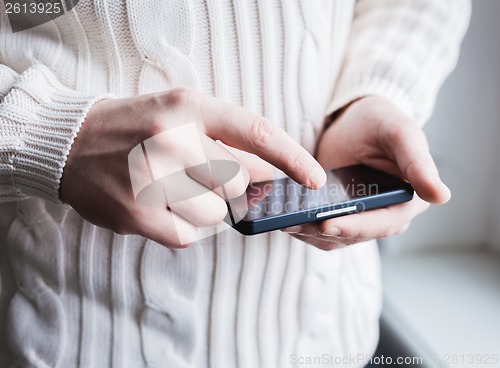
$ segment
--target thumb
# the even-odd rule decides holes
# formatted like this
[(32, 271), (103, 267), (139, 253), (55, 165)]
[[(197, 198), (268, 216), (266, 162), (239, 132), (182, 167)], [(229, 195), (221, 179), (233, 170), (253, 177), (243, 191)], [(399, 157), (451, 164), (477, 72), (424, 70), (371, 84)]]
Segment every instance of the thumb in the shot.
[(430, 203), (441, 204), (448, 202), (451, 196), (449, 188), (441, 181), (437, 168), (431, 155), (425, 135), (418, 125), (412, 121), (395, 124), (387, 147), (391, 147), (398, 166), (403, 175), (410, 183), (421, 198)]

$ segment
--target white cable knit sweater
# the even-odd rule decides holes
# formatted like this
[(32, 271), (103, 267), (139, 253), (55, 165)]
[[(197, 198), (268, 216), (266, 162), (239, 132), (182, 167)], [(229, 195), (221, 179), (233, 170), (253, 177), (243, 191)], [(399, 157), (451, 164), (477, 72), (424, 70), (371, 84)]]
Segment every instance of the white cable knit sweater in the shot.
[[(439, 87), (456, 62), (459, 44), (467, 24), (470, 4), (465, 0), (130, 0), (83, 0), (71, 11), (51, 23), (13, 34), (2, 1), (0, 10), (0, 367), (288, 367), (325, 354), (345, 361), (358, 354), (371, 354), (376, 346), (381, 302), (378, 257), (375, 243), (361, 244), (327, 254), (279, 232), (246, 238), (229, 229), (186, 250), (171, 251), (138, 236), (121, 236), (94, 226), (58, 201), (58, 188), (67, 155), (90, 106), (107, 95), (128, 96), (183, 86), (199, 89), (261, 113), (285, 129), (306, 148), (313, 152), (325, 115), (358, 97), (372, 93), (385, 96), (422, 123), (429, 115)], [(360, 362), (338, 366), (363, 366)]]

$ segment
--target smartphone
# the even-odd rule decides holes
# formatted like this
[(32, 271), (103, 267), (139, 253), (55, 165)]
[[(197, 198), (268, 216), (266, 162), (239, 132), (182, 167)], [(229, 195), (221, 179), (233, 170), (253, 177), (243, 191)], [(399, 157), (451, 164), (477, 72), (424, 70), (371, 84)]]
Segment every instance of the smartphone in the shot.
[(332, 170), (327, 173), (327, 182), (323, 187), (317, 190), (308, 189), (289, 178), (284, 178), (251, 184), (245, 193), (246, 200), (244, 212), (242, 206), (228, 204), (228, 212), (227, 221), (231, 226), (244, 235), (252, 235), (298, 225), (389, 206), (409, 201), (413, 198), (414, 190), (409, 183), (381, 171), (362, 165), (355, 165)]

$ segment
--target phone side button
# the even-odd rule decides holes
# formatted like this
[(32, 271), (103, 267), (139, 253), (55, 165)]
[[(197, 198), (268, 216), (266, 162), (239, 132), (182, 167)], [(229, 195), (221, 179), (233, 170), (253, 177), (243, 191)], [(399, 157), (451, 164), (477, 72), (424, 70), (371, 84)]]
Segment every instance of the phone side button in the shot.
[(355, 205), (347, 207), (341, 208), (319, 213), (316, 214), (316, 218), (321, 218), (329, 216), (341, 214), (349, 212), (352, 212), (357, 210), (357, 206)]

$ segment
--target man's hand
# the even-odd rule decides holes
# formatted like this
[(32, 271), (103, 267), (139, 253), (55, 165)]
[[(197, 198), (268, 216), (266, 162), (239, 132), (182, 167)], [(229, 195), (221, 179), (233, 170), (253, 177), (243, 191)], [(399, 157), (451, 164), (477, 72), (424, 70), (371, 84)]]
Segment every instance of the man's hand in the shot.
[[(282, 170), (297, 181), (311, 188), (321, 187), (326, 179), (325, 173), (316, 160), (284, 131), (263, 117), (243, 108), (188, 89), (176, 89), (165, 92), (129, 98), (102, 101), (95, 104), (89, 113), (71, 149), (61, 182), (60, 191), (61, 200), (70, 205), (86, 220), (121, 234), (136, 234), (144, 236), (168, 247), (183, 247), (198, 239), (197, 228), (217, 226), (226, 216), (226, 204), (220, 193), (212, 187), (214, 178), (203, 177), (203, 172), (189, 178), (194, 181), (187, 186), (199, 189), (201, 185), (207, 188), (202, 194), (178, 203), (167, 203), (163, 206), (143, 206), (135, 199), (129, 171), (129, 154), (134, 148), (150, 138), (167, 131), (176, 132), (176, 127), (195, 122), (199, 124), (200, 139), (207, 160), (230, 160), (238, 162), (238, 158), (225, 148), (229, 146), (257, 156)], [(155, 160), (161, 166), (164, 160), (175, 167), (188, 169), (198, 148), (186, 143), (185, 136), (176, 137), (174, 132), (162, 144)], [(229, 198), (245, 193), (249, 178), (246, 170), (242, 168), (242, 180), (233, 180), (224, 188)], [(145, 177), (151, 174), (146, 171), (138, 174)], [(244, 162), (248, 162), (249, 154), (245, 154)], [(217, 140), (228, 146), (220, 145)]]
[(372, 211), (331, 219), (311, 224), (284, 229), (296, 237), (321, 249), (329, 250), (372, 239), (379, 239), (400, 233), (407, 229), (412, 219), (427, 209), (430, 203), (442, 204), (450, 200), (450, 191), (440, 180), (437, 169), (430, 154), (426, 138), (417, 123), (404, 114), (388, 100), (375, 96), (369, 96), (356, 101), (347, 107), (325, 131), (319, 142), (317, 150), (317, 158), (324, 168), (328, 169), (360, 163), (379, 169), (408, 180), (418, 195), (410, 202)]

